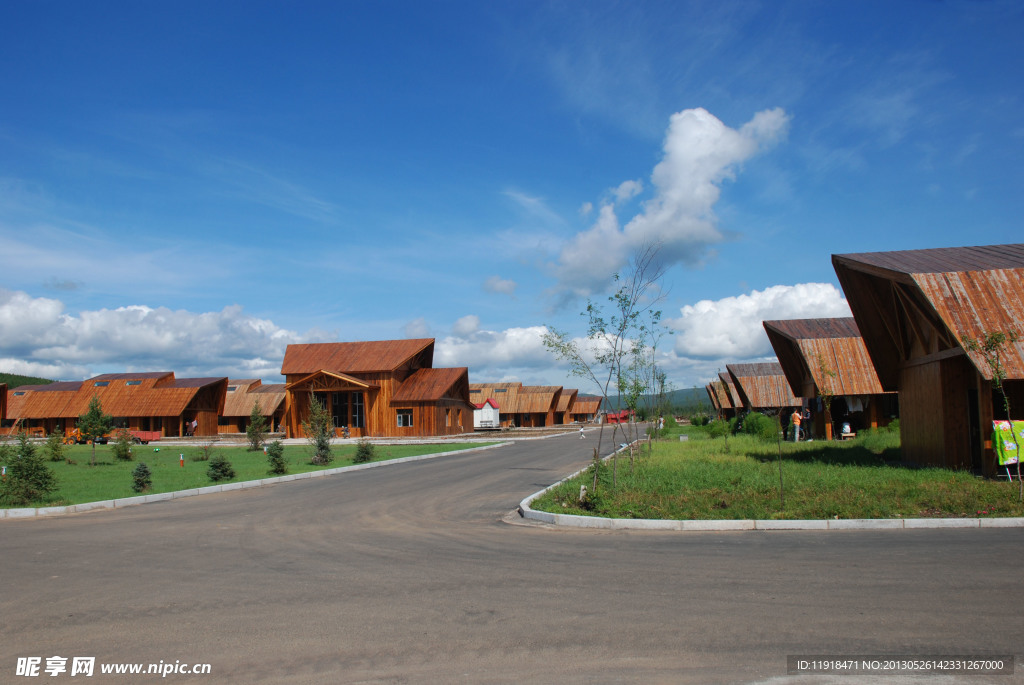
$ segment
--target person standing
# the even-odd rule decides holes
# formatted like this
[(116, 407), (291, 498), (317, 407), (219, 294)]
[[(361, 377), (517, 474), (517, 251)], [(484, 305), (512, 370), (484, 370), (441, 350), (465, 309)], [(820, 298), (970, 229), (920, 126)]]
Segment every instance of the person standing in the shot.
[(799, 408), (794, 410), (791, 416), (791, 422), (793, 426), (793, 441), (798, 442), (800, 438), (800, 433), (802, 416)]
[(579, 430), (580, 439), (584, 439), (585, 437), (584, 428), (581, 426)]

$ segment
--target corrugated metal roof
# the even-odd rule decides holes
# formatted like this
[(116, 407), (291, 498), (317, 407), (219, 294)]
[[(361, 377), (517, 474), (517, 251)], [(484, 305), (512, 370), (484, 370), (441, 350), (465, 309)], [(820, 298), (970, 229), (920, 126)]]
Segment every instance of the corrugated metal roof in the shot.
[(742, 404), (732, 376), (727, 372), (719, 372), (719, 378), (725, 388), (726, 396), (729, 406), (723, 404), (723, 408), (741, 408)]
[(432, 364), (434, 339), (397, 340), (304, 344), (293, 344), (287, 346), (281, 372), (284, 375), (312, 373), (321, 370), (326, 370), (350, 374), (394, 371), (421, 355), (420, 363), (416, 366), (429, 368)]
[(469, 398), (468, 367), (455, 367), (453, 368), (423, 368), (416, 371), (399, 386), (391, 400), (392, 404), (402, 402), (427, 402), (438, 401), (442, 399), (454, 399), (470, 404)]
[(836, 395), (870, 395), (884, 392), (856, 323), (852, 316), (843, 318), (764, 321), (763, 325), (776, 352), (794, 395), (803, 396), (804, 388), (813, 383), (814, 389), (806, 397), (813, 397), (823, 391)]
[[(930, 323), (956, 342), (944, 344), (940, 350), (962, 348), (967, 339), (980, 340), (984, 335), (994, 332), (1015, 332), (1019, 338), (1016, 344), (1008, 344), (1000, 358), (1008, 379), (1024, 380), (1024, 244), (1003, 245), (838, 255), (833, 255), (833, 263), (855, 316), (865, 329), (865, 339), (884, 386), (895, 387), (897, 370), (903, 361), (902, 341), (895, 339), (896, 333), (888, 329), (902, 314), (896, 284), (917, 292), (907, 297), (913, 302), (920, 302)], [(967, 352), (968, 356), (980, 374), (988, 380), (992, 377), (992, 370), (981, 354)], [(882, 286), (876, 286), (874, 294), (864, 292), (863, 283), (888, 283), (895, 296), (882, 297)], [(862, 274), (860, 282), (853, 273)]]
[(729, 364), (727, 368), (734, 381), (736, 389), (739, 394), (744, 407), (751, 409), (770, 409), (802, 405), (801, 401), (794, 396), (784, 374), (781, 364), (777, 362), (741, 364)]
[(229, 417), (246, 417), (251, 414), (254, 403), (258, 403), (261, 415), (268, 416), (274, 414), (285, 400), (286, 396), (285, 384), (271, 384), (263, 385), (261, 379), (230, 379), (227, 387), (235, 387), (234, 391), (227, 392), (222, 416)]

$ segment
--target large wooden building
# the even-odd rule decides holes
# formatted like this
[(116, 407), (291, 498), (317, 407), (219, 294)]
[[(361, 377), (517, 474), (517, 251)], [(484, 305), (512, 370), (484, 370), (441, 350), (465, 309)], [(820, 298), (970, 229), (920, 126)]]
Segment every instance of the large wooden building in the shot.
[(839, 318), (764, 321), (763, 325), (778, 358), (793, 394), (809, 406), (824, 393), (833, 396), (827, 422), (824, 407), (815, 406), (812, 434), (832, 438), (834, 425), (846, 423), (854, 433), (859, 430), (887, 425), (899, 413), (896, 393), (883, 390), (855, 321), (852, 317)]
[(776, 362), (733, 364), (727, 365), (727, 369), (737, 393), (740, 405), (744, 411), (756, 411), (766, 413), (777, 412), (801, 406), (801, 401), (793, 394), (780, 363)]
[(191, 431), (190, 425), (195, 421), (195, 436), (215, 436), (218, 432), (218, 418), (224, 407), (228, 378), (175, 378), (173, 372), (107, 373), (84, 381), (58, 382), (42, 385), (19, 386), (10, 391), (7, 412), (8, 422), (13, 422), (12, 430), (24, 430), (32, 434), (48, 434), (56, 430), (66, 432), (75, 427), (78, 417), (86, 412), (92, 397), (98, 397), (104, 413), (114, 416), (114, 426), (146, 431), (158, 431), (164, 437), (181, 436)]
[(399, 340), (288, 345), (282, 366), (282, 373), (286, 378), (285, 430), (288, 437), (304, 437), (303, 422), (307, 420), (312, 397), (326, 406), (332, 417), (338, 436), (348, 427), (351, 437), (387, 437), (453, 435), (472, 431), (474, 406), (470, 402), (467, 367), (432, 369), (434, 339)]
[(286, 395), (285, 384), (262, 384), (261, 379), (230, 379), (227, 384), (226, 397), (223, 412), (220, 417), (218, 429), (220, 433), (245, 433), (254, 404), (259, 407), (259, 411), (266, 421), (268, 429), (272, 432), (283, 425)]
[(968, 350), (970, 340), (979, 340), (990, 333), (1017, 334), (1018, 340), (1002, 348), (999, 361), (1005, 373), (1005, 386), (1015, 413), (1024, 409), (1024, 244), (832, 255), (833, 264), (883, 389), (899, 392), (902, 453), (905, 459), (922, 464), (972, 470), (992, 476), (997, 468), (990, 442), (993, 419), (1006, 418), (1002, 402), (992, 387), (993, 370), (982, 354)]

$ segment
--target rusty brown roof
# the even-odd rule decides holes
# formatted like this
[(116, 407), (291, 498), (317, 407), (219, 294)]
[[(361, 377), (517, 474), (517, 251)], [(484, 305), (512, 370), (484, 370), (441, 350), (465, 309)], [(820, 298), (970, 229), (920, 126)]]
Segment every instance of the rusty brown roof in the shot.
[(815, 397), (823, 391), (836, 395), (868, 395), (884, 393), (854, 317), (764, 321), (763, 325), (781, 364), (794, 395), (798, 397)]
[(54, 383), (40, 386), (23, 386), (15, 390), (25, 393), (17, 397), (17, 405), (8, 407), (10, 418), (34, 419), (57, 418), (67, 419), (76, 418), (86, 412), (93, 395), (99, 398), (103, 412), (116, 417), (174, 416), (182, 414), (200, 391), (207, 388), (216, 393), (220, 391), (219, 386), (226, 386), (227, 378), (181, 379), (175, 380), (171, 372), (157, 374), (106, 374), (83, 381)]
[(705, 387), (716, 410), (729, 410), (735, 408), (732, 400), (730, 396), (729, 386), (721, 380), (714, 380)]
[(733, 380), (743, 406), (748, 409), (758, 410), (763, 409), (775, 409), (801, 405), (801, 401), (794, 396), (780, 364), (780, 362), (732, 364), (727, 365), (727, 369)]
[(601, 397), (577, 396), (569, 413), (572, 414), (595, 415), (599, 412), (600, 406), (603, 400)]
[(560, 394), (562, 390), (561, 386), (525, 386), (517, 382), (504, 382), (502, 383), (476, 383), (470, 384), (471, 390), (478, 391), (473, 393), (474, 400), (479, 401), (489, 398), (495, 399), (499, 403), (502, 414), (547, 413), (557, 408)]
[(285, 400), (286, 394), (285, 384), (271, 384), (263, 385), (261, 379), (228, 379), (228, 388), (236, 388), (226, 393), (225, 405), (222, 415), (228, 417), (245, 417), (251, 415), (254, 403), (259, 405), (261, 414), (265, 416), (271, 416), (277, 411)]
[(399, 386), (391, 400), (392, 404), (407, 402), (434, 402), (444, 399), (453, 399), (470, 404), (468, 373), (468, 367), (453, 367), (436, 369), (430, 368), (417, 370)]
[[(1024, 379), (1024, 244), (1014, 244), (873, 253), (833, 255), (833, 263), (883, 386), (895, 390), (900, 365), (928, 356), (960, 354), (969, 339), (979, 340), (990, 332), (1015, 332), (1019, 337), (1017, 344), (1007, 345), (1001, 358), (1008, 379)], [(981, 376), (991, 380), (991, 369), (980, 353), (966, 352)]]
[(742, 408), (742, 404), (732, 376), (727, 372), (719, 372), (719, 379), (723, 384), (726, 394), (724, 399), (728, 399), (729, 407), (723, 404), (723, 408)]
[(569, 412), (576, 399), (578, 393), (578, 389), (567, 389), (563, 388), (559, 397), (556, 411), (563, 413)]
[(321, 370), (325, 370), (349, 374), (393, 371), (408, 365), (410, 369), (432, 367), (434, 339), (409, 339), (401, 340), (299, 344), (287, 345), (281, 371), (283, 375), (312, 373)]

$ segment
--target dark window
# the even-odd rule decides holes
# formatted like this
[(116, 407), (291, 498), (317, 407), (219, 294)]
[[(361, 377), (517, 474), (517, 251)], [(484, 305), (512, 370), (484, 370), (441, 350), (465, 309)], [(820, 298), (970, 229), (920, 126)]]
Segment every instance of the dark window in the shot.
[(413, 413), (412, 409), (397, 409), (397, 427), (413, 427)]
[(494, 392), (497, 393), (503, 393), (507, 392), (507, 389), (501, 388), (499, 389), (495, 389)]
[(364, 428), (364, 398), (362, 392), (353, 392), (351, 395), (351, 404), (352, 426), (358, 428)]
[(109, 381), (97, 381), (93, 383), (95, 387), (105, 387), (109, 385)]
[(141, 385), (141, 380), (129, 380), (124, 384), (127, 386), (134, 386)]
[(227, 392), (232, 392), (236, 390), (237, 388), (237, 386), (228, 386), (227, 388)]

